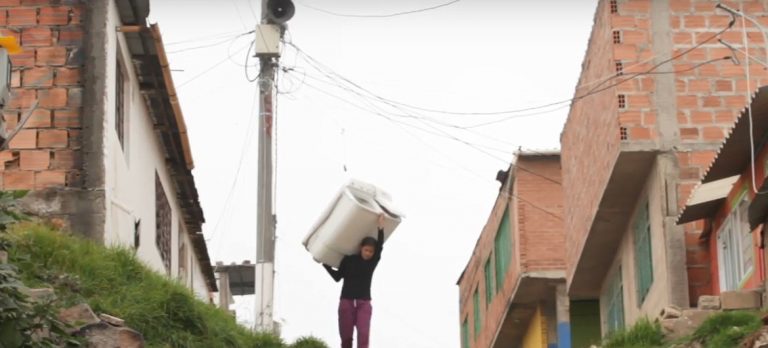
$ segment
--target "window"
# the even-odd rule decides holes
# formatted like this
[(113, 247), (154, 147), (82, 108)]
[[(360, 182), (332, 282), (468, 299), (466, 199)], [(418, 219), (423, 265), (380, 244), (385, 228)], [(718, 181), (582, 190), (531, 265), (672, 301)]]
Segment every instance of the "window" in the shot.
[(156, 173), (156, 245), (167, 272), (170, 272), (171, 268), (171, 233), (172, 228), (171, 209), (161, 182), (158, 175)]
[(621, 267), (619, 268), (611, 281), (606, 297), (607, 303), (607, 326), (609, 334), (624, 328), (624, 307), (622, 275)]
[(653, 281), (653, 264), (651, 240), (651, 231), (649, 215), (649, 206), (646, 202), (637, 214), (633, 227), (634, 231), (634, 247), (635, 269), (636, 282), (638, 301), (638, 306), (641, 306), (647, 296)]
[(616, 73), (618, 76), (623, 75), (624, 65), (623, 67), (623, 62), (619, 61), (616, 61), (615, 64)]
[(141, 220), (137, 218), (134, 222), (134, 249), (138, 249), (140, 245), (141, 229)]
[(748, 210), (749, 202), (744, 191), (742, 197), (726, 219), (718, 234), (718, 259), (721, 291), (739, 290), (754, 269), (754, 250), (751, 231), (749, 227), (748, 218)]
[(184, 238), (181, 238), (181, 232), (179, 238), (178, 263), (178, 279), (182, 284), (187, 285), (187, 256), (186, 245), (184, 242)]
[[(125, 101), (126, 99), (126, 83), (124, 70), (122, 62), (118, 59), (116, 66), (116, 77), (115, 108), (115, 128), (121, 148), (124, 152), (125, 150), (126, 121), (125, 123), (126, 113)], [(120, 55), (120, 51), (118, 49), (118, 55)]]
[(615, 30), (612, 32), (613, 42), (615, 44), (621, 44), (622, 42), (621, 31), (617, 30)]
[(491, 262), (492, 260), (490, 256), (489, 256), (485, 264), (484, 270), (485, 284), (485, 291), (486, 305), (490, 304), (494, 294), (496, 292), (495, 285), (493, 278), (493, 271)]
[(481, 329), (481, 319), (480, 302), (478, 290), (479, 287), (475, 289), (473, 296), (474, 314), (474, 337), (475, 341), (478, 337)]
[(504, 286), (505, 277), (508, 270), (511, 258), (512, 242), (510, 236), (510, 226), (509, 207), (506, 207), (494, 241), (494, 245), (496, 280), (496, 290), (500, 291)]
[(622, 94), (620, 94), (617, 96), (618, 100), (618, 107), (621, 109), (625, 109), (627, 105), (626, 100), (626, 95)]
[(617, 14), (618, 12), (618, 1), (616, 0), (610, 0), (610, 10), (611, 14)]
[(461, 347), (464, 348), (469, 348), (469, 330), (467, 318), (465, 318), (462, 323), (461, 330), (461, 338), (462, 342)]

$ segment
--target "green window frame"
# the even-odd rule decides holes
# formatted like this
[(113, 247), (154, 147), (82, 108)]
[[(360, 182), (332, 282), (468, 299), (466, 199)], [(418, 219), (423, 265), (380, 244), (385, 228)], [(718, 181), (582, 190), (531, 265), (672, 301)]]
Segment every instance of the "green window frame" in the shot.
[(493, 298), (494, 293), (496, 292), (495, 285), (493, 277), (493, 271), (491, 263), (492, 259), (489, 255), (484, 267), (485, 287), (485, 291), (486, 305), (490, 304)]
[(495, 267), (496, 281), (496, 290), (499, 291), (503, 289), (504, 283), (511, 259), (512, 243), (510, 236), (510, 222), (509, 207), (506, 206), (494, 240)]
[(638, 302), (638, 307), (642, 306), (649, 292), (654, 279), (651, 234), (651, 228), (649, 214), (649, 206), (646, 202), (637, 214), (634, 224), (634, 247), (635, 269), (636, 286)]
[(464, 348), (469, 348), (469, 328), (467, 318), (465, 318), (462, 323), (461, 330), (461, 347)]
[(624, 307), (623, 288), (622, 271), (620, 267), (611, 282), (607, 294), (607, 328), (609, 334), (624, 329), (625, 325), (624, 320)]
[(473, 295), (474, 315), (474, 334), (473, 336), (475, 340), (477, 339), (481, 330), (481, 316), (480, 301), (479, 294), (478, 289), (479, 291), (479, 285), (475, 290)]

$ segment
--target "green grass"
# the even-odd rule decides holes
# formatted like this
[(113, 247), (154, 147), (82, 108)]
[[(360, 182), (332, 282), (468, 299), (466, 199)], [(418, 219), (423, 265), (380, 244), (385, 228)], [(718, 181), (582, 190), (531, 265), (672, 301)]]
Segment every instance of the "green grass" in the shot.
[(608, 335), (601, 346), (604, 348), (638, 348), (661, 347), (665, 345), (663, 333), (659, 324), (650, 322), (646, 317), (640, 320), (628, 330), (622, 330)]
[(191, 291), (179, 284), (151, 271), (138, 260), (130, 249), (106, 248), (86, 240), (67, 235), (40, 224), (25, 223), (13, 226), (5, 236), (11, 241), (10, 260), (19, 267), (23, 281), (29, 286), (53, 286), (60, 300), (67, 305), (86, 302), (97, 312), (106, 313), (120, 317), (126, 321), (126, 325), (142, 333), (146, 339), (147, 347), (204, 347), (208, 348), (229, 347), (279, 348), (286, 346), (281, 339), (267, 335), (256, 335), (238, 324), (231, 315), (195, 298)]
[(288, 348), (330, 348), (327, 344), (322, 341), (312, 337), (302, 337), (298, 339), (293, 343)]
[(763, 326), (761, 318), (757, 312), (743, 311), (735, 311), (731, 312), (723, 312), (715, 314), (706, 320), (694, 333), (691, 338), (694, 341), (703, 343), (705, 348), (736, 347), (746, 337), (758, 331)]

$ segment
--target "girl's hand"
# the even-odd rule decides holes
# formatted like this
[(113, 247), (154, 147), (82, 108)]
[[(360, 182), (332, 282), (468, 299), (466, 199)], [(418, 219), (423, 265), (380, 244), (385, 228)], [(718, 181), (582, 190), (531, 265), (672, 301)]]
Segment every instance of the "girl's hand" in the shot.
[(383, 229), (383, 228), (385, 217), (384, 213), (380, 213), (382, 214), (379, 214), (377, 224), (378, 222), (378, 227), (379, 229)]

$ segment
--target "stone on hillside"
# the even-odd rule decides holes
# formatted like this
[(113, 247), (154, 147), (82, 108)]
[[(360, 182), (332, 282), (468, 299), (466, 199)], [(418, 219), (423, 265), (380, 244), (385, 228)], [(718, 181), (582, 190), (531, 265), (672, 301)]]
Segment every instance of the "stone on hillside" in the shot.
[(721, 305), (720, 296), (712, 296), (704, 295), (699, 297), (698, 302), (698, 309), (711, 310), (717, 310), (721, 309)]
[(664, 319), (660, 321), (664, 335), (671, 340), (679, 339), (692, 334), (696, 329), (699, 326), (710, 316), (716, 313), (716, 311), (710, 310), (701, 310), (687, 309), (682, 311), (680, 318)]
[(768, 348), (768, 327), (762, 327), (760, 330), (743, 340), (741, 347), (748, 348)]
[(126, 327), (115, 327), (104, 322), (83, 327), (77, 334), (86, 338), (87, 342), (87, 347), (92, 348), (144, 348), (144, 340), (142, 335), (136, 331)]
[(0, 264), (6, 264), (8, 261), (8, 253), (5, 251), (1, 251), (0, 249)]
[(680, 318), (682, 315), (682, 311), (679, 307), (675, 306), (667, 306), (662, 309), (659, 316), (661, 320), (672, 319)]
[(727, 291), (720, 294), (721, 300), (721, 306), (723, 310), (733, 310), (756, 309), (762, 308), (762, 297), (760, 292), (756, 291)]
[(47, 302), (55, 300), (56, 298), (54, 290), (50, 288), (39, 288), (33, 289), (27, 288), (22, 291), (29, 297), (32, 302), (39, 303)]
[(120, 327), (124, 326), (125, 322), (123, 319), (119, 318), (106, 314), (101, 313), (103, 314), (99, 314), (99, 318), (103, 321), (111, 325), (115, 326)]
[(71, 327), (73, 332), (77, 332), (82, 328), (89, 325), (100, 323), (101, 321), (87, 304), (80, 304), (63, 310), (59, 313), (59, 320)]

